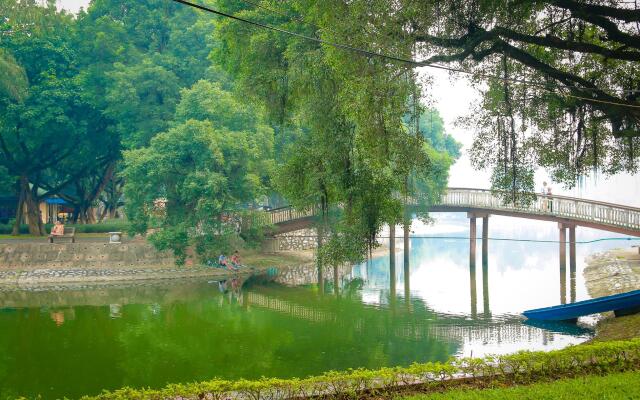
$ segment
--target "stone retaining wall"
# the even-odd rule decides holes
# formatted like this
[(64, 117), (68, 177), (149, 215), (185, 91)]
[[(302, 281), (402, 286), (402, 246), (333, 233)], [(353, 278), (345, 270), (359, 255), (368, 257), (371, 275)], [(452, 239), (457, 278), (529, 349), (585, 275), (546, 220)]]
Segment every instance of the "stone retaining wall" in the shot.
[(20, 270), (39, 269), (66, 269), (117, 268), (163, 267), (174, 267), (175, 263), (172, 254), (168, 252), (159, 252), (150, 244), (143, 242), (131, 242), (120, 244), (92, 243), (80, 243), (51, 244), (47, 243), (22, 243), (0, 244), (0, 270), (7, 270), (16, 269)]
[(283, 234), (277, 235), (272, 238), (267, 238), (263, 244), (263, 251), (295, 251), (306, 250), (316, 248), (317, 241), (317, 237), (315, 229), (302, 229), (300, 230), (294, 231)]

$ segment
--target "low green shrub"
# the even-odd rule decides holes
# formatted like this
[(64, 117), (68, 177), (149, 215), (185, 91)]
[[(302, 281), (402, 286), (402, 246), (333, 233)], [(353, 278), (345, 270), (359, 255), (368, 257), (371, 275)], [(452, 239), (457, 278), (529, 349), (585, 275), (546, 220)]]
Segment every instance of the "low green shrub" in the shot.
[[(129, 230), (130, 222), (123, 220), (109, 220), (101, 223), (91, 224), (65, 224), (65, 227), (76, 227), (76, 233), (106, 233), (114, 231), (120, 231), (125, 233)], [(12, 233), (13, 225), (11, 224), (0, 224), (0, 234), (8, 235)], [(24, 224), (20, 228), (20, 234), (29, 234), (28, 225)], [(46, 224), (45, 226), (46, 232), (50, 232), (53, 224)]]
[(117, 231), (125, 233), (129, 230), (130, 223), (125, 220), (109, 220), (101, 223), (91, 224), (65, 225), (65, 226), (72, 227), (72, 226), (76, 228), (76, 233), (105, 233)]
[(231, 381), (214, 379), (206, 382), (169, 385), (163, 389), (140, 389), (124, 388), (91, 397), (86, 395), (83, 400), (165, 399), (169, 398), (198, 399), (202, 398), (252, 400), (270, 400), (286, 398), (320, 397), (330, 399), (356, 398), (363, 392), (380, 396), (399, 392), (404, 387), (417, 385), (425, 390), (441, 390), (449, 385), (456, 378), (466, 378), (503, 384), (517, 384), (590, 374), (618, 372), (640, 369), (640, 338), (627, 341), (605, 342), (576, 346), (549, 352), (536, 352), (524, 351), (508, 355), (474, 358), (452, 359), (445, 363), (434, 363), (416, 364), (406, 367), (383, 368), (378, 370), (355, 369), (342, 372), (330, 371), (321, 375), (300, 379), (263, 378), (258, 380), (245, 380)]
[[(13, 229), (13, 224), (0, 224), (0, 234), (5, 234), (3, 235), (11, 234)], [(24, 224), (20, 226), (20, 233), (23, 234), (27, 234), (28, 232), (28, 226)]]

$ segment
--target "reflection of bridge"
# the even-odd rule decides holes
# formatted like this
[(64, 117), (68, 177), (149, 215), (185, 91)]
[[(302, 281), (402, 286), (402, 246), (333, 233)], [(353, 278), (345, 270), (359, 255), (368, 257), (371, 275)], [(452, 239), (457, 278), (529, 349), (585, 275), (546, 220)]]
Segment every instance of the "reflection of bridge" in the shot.
[[(442, 316), (426, 318), (422, 315), (414, 316), (408, 312), (402, 312), (402, 306), (393, 313), (397, 319), (394, 323), (373, 326), (367, 323), (366, 308), (362, 310), (356, 315), (343, 315), (332, 310), (301, 304), (270, 295), (249, 290), (247, 294), (248, 305), (277, 312), (295, 318), (322, 324), (333, 323), (339, 325), (345, 323), (355, 327), (355, 331), (360, 334), (369, 334), (376, 333), (382, 336), (385, 332), (391, 333), (394, 337), (413, 340), (433, 339), (443, 341), (450, 341), (478, 343), (512, 343), (519, 342), (525, 339), (544, 344), (554, 339), (554, 334), (546, 330), (523, 324), (519, 318), (497, 322), (473, 318), (476, 322), (471, 322), (461, 318), (448, 319), (454, 316)], [(425, 320), (433, 320), (426, 325)], [(484, 322), (478, 325), (478, 321)]]

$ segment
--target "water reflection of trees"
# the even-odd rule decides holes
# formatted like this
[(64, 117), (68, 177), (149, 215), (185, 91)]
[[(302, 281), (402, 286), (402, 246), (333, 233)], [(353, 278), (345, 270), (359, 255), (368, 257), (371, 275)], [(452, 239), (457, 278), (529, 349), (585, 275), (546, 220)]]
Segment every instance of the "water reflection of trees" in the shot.
[[(365, 367), (374, 368), (386, 365), (406, 365), (416, 361), (444, 360), (460, 351), (467, 341), (507, 340), (512, 342), (545, 331), (536, 327), (523, 326), (519, 320), (484, 318), (481, 313), (474, 321), (466, 315), (447, 315), (433, 311), (423, 299), (404, 295), (391, 296), (389, 290), (381, 290), (382, 301), (368, 305), (364, 302), (363, 280), (355, 279), (342, 285), (339, 295), (323, 295), (314, 287), (286, 287), (256, 279), (247, 282), (237, 282), (221, 291), (217, 282), (197, 281), (179, 284), (168, 283), (55, 291), (1, 293), (3, 304), (12, 304), (12, 308), (0, 309), (0, 397), (42, 393), (47, 398), (65, 395), (73, 396), (126, 385), (159, 387), (167, 383), (209, 379), (215, 376), (230, 378), (256, 378), (262, 375), (283, 377), (311, 375), (330, 369)], [(64, 323), (57, 326), (50, 313), (62, 311), (65, 316)], [(374, 267), (369, 272), (374, 278), (378, 273)]]
[[(7, 309), (0, 313), (0, 367), (0, 389), (3, 396), (41, 393), (47, 398), (65, 395), (73, 396), (126, 385), (162, 386), (168, 382), (191, 381), (219, 376), (230, 378), (270, 376), (297, 376), (315, 374), (325, 370), (405, 364), (415, 361), (444, 360), (456, 351), (456, 344), (442, 339), (420, 338), (407, 333), (421, 330), (421, 317), (364, 306), (356, 296), (322, 296), (311, 288), (287, 288), (276, 285), (256, 285), (235, 294), (228, 300), (229, 291), (221, 294), (216, 283), (201, 282), (182, 285), (167, 285), (40, 293), (27, 302), (32, 306)], [(58, 327), (49, 314), (60, 307), (74, 312), (75, 316)], [(297, 313), (285, 313), (271, 306), (279, 302), (288, 302)], [(58, 308), (39, 306), (46, 301), (54, 301)], [(329, 318), (314, 320), (313, 316), (324, 312)], [(258, 304), (258, 298), (267, 299), (266, 307)], [(14, 305), (23, 298), (21, 294), (12, 300)], [(114, 304), (118, 309), (114, 315)]]

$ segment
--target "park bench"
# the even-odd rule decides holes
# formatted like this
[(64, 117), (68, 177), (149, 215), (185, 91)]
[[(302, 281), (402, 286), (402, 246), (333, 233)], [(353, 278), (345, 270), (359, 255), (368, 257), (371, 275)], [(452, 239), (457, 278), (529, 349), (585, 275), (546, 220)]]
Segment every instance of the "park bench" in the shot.
[(64, 232), (66, 232), (62, 235), (49, 235), (48, 238), (49, 243), (53, 243), (55, 238), (56, 240), (63, 239), (70, 239), (71, 243), (75, 243), (75, 227), (71, 227), (67, 228), (64, 228)]

